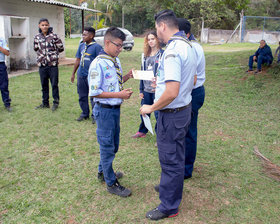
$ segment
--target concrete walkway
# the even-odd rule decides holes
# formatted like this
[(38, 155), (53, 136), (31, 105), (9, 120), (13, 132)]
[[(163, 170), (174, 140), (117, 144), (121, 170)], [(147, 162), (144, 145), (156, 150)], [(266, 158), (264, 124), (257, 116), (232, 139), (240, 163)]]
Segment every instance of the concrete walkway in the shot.
[[(19, 70), (10, 72), (8, 75), (9, 78), (23, 75), (28, 74), (34, 72), (38, 72), (38, 66), (34, 66), (29, 69), (27, 70)], [(63, 58), (59, 60), (59, 66), (69, 65), (73, 65), (74, 64), (76, 59), (74, 58)]]

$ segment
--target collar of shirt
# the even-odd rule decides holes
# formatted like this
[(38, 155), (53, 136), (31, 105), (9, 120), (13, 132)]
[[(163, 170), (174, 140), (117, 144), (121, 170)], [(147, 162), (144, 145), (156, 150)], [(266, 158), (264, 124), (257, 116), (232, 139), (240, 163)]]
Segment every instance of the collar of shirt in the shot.
[[(184, 31), (180, 31), (176, 33), (171, 37), (176, 37), (176, 36), (183, 37), (183, 38), (188, 39)], [(168, 41), (168, 45), (169, 44), (174, 40), (172, 38)]]
[(193, 34), (190, 34), (189, 38), (187, 39), (191, 41), (193, 40), (196, 40)]

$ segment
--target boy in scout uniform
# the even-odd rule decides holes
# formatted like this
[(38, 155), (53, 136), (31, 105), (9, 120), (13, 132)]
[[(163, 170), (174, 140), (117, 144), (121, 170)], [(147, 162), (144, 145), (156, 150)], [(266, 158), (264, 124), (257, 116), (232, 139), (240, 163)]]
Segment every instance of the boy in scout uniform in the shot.
[[(95, 29), (91, 27), (85, 27), (82, 35), (83, 41), (79, 46), (76, 55), (76, 59), (71, 77), (71, 82), (73, 83), (75, 79), (75, 74), (78, 69), (77, 76), (77, 91), (79, 95), (79, 104), (82, 111), (81, 115), (77, 119), (77, 121), (88, 120), (90, 112), (88, 98), (89, 89), (88, 80), (88, 71), (91, 63), (98, 55), (103, 48), (94, 40), (95, 34)], [(92, 123), (95, 123), (94, 117), (92, 115)], [(91, 109), (94, 105), (91, 98), (91, 105), (92, 103)]]
[(159, 39), (168, 45), (160, 60), (157, 75), (157, 83), (155, 95), (155, 103), (152, 105), (143, 105), (140, 109), (140, 113), (144, 116), (157, 110), (159, 111), (157, 123), (157, 141), (159, 157), (161, 168), (161, 178), (159, 188), (159, 198), (161, 202), (156, 208), (146, 213), (147, 218), (153, 220), (158, 220), (178, 215), (178, 208), (182, 199), (183, 186), (184, 182), (185, 154), (185, 139), (191, 119), (191, 102), (192, 98), (191, 93), (193, 88), (196, 69), (196, 56), (191, 44), (183, 31), (179, 31), (178, 24), (176, 17), (171, 10), (165, 10), (155, 15), (157, 34)]
[(2, 98), (2, 100), (7, 111), (10, 112), (12, 111), (10, 105), (11, 100), (9, 96), (8, 83), (8, 79), (7, 68), (5, 64), (5, 56), (9, 56), (10, 55), (8, 46), (4, 38), (0, 37), (0, 86)]
[(95, 105), (94, 110), (94, 116), (96, 120), (97, 126), (96, 134), (100, 148), (100, 161), (98, 169), (98, 180), (105, 180), (108, 192), (123, 197), (131, 196), (131, 191), (119, 184), (118, 179), (123, 175), (120, 172), (114, 173), (112, 164), (119, 147), (120, 119), (120, 107), (124, 99), (129, 99), (132, 93), (131, 88), (127, 89), (123, 89), (123, 83), (132, 77), (132, 70), (126, 75), (122, 77), (122, 70), (119, 58), (117, 57), (121, 51), (123, 46), (123, 42), (126, 38), (124, 33), (117, 28), (111, 27), (106, 32), (104, 38), (104, 49), (93, 61), (90, 66), (88, 80), (89, 78), (89, 96), (94, 98)]

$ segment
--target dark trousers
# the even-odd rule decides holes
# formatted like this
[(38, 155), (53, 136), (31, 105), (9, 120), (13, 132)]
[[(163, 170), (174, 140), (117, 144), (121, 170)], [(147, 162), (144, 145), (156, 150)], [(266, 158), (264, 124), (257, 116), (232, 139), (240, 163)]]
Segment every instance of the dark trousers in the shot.
[[(141, 101), (141, 105), (145, 104), (148, 105), (152, 105), (154, 103), (155, 93), (151, 93), (143, 91), (144, 98)], [(142, 115), (140, 115), (141, 121), (139, 128), (139, 132), (147, 134), (148, 130), (145, 125), (143, 120)], [(157, 121), (158, 115), (158, 111), (155, 111), (154, 114)], [(157, 130), (157, 125), (155, 125), (155, 130)], [(150, 118), (150, 114), (146, 114), (149, 116)]]
[[(265, 63), (270, 64), (272, 63), (272, 61), (270, 57), (259, 55), (255, 61), (256, 63), (257, 61), (257, 69), (260, 70), (261, 70), (261, 65)], [(254, 60), (253, 59), (254, 55), (253, 55), (249, 57), (249, 62), (248, 67), (249, 65), (249, 70), (252, 70), (253, 68), (253, 64)]]
[(9, 107), (10, 105), (11, 100), (9, 96), (8, 83), (9, 83), (8, 76), (6, 68), (7, 70), (7, 68), (4, 62), (0, 62), (0, 86), (2, 98), (3, 104), (4, 102), (5, 107)]
[(202, 86), (192, 90), (192, 107), (191, 120), (185, 141), (186, 141), (185, 162), (185, 177), (190, 177), (192, 176), (193, 168), (196, 156), (197, 148), (197, 126), (198, 112), (199, 110), (202, 106), (204, 102), (205, 96), (205, 91), (204, 86)]
[[(89, 108), (89, 104), (88, 100), (89, 96), (88, 97), (89, 92), (88, 77), (86, 76), (82, 76), (78, 75), (77, 78), (77, 91), (79, 95), (79, 104), (82, 111), (81, 115), (79, 116), (84, 117), (89, 117), (90, 110)], [(94, 106), (93, 98), (90, 98), (91, 106), (92, 110)], [(93, 118), (93, 113), (92, 116)]]
[(191, 119), (191, 105), (183, 110), (178, 112), (172, 113), (168, 113), (159, 111), (157, 133), (157, 141), (160, 165), (161, 165), (161, 177), (159, 189), (159, 197), (161, 202), (158, 207), (160, 211), (164, 213), (169, 215), (177, 213), (182, 197), (184, 178), (185, 154), (185, 139), (188, 129), (189, 124)]
[(113, 161), (118, 150), (119, 146), (120, 122), (120, 108), (111, 109), (102, 107), (97, 103), (94, 108), (94, 116), (96, 120), (97, 126), (96, 132), (99, 145), (100, 149), (100, 161), (98, 169), (99, 172), (103, 172), (105, 181), (108, 186), (112, 186), (116, 181), (116, 177), (113, 168)]
[(39, 71), (42, 89), (42, 101), (44, 105), (49, 105), (49, 80), (50, 80), (52, 88), (53, 104), (59, 104), (59, 94), (58, 81), (59, 83), (58, 74), (58, 66), (41, 66), (43, 67), (39, 67)]

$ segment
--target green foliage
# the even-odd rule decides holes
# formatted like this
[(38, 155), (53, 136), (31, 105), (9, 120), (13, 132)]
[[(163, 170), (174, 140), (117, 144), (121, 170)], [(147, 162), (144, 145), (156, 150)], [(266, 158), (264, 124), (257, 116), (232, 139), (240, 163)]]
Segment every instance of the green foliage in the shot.
[(70, 29), (70, 17), (69, 10), (68, 8), (64, 8), (64, 16), (65, 32), (65, 36), (68, 37), (69, 37), (71, 32)]
[[(215, 0), (211, 1), (207, 0), (141, 0), (98, 0), (94, 1), (88, 1), (89, 7), (94, 9), (94, 2), (96, 2), (96, 9), (97, 9), (105, 13), (97, 16), (97, 20), (105, 19), (103, 25), (110, 26), (116, 26), (121, 27), (122, 23), (122, 9), (124, 12), (124, 26), (134, 34), (140, 34), (149, 29), (154, 29), (154, 14), (163, 9), (172, 9), (178, 17), (183, 17), (189, 19), (192, 25), (194, 34), (198, 35), (201, 29), (202, 17), (204, 21), (204, 26), (214, 29), (234, 29), (240, 20), (240, 14), (243, 9), (246, 16), (247, 15), (270, 16), (279, 16), (280, 12), (280, 5), (277, 0), (261, 0), (257, 1), (253, 0)], [(81, 15), (73, 10), (72, 9), (71, 21), (72, 33), (81, 33)], [(85, 21), (86, 25), (92, 25), (95, 19), (93, 13), (86, 12)], [(73, 4), (77, 4), (81, 1), (75, 0), (63, 0)], [(65, 24), (67, 33), (69, 29), (69, 24)], [(64, 22), (69, 23), (68, 17)], [(268, 29), (273, 30), (272, 28), (268, 27)]]
[(92, 27), (94, 27), (96, 30), (99, 29), (106, 27), (104, 24), (105, 20), (104, 18), (99, 21), (94, 20)]

